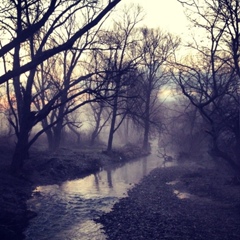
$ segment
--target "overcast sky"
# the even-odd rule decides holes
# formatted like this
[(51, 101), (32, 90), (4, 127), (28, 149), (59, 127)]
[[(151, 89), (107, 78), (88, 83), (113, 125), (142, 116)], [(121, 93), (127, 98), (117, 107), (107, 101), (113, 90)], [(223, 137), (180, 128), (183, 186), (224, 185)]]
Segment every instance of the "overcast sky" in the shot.
[(176, 0), (126, 0), (126, 1), (122, 3), (131, 2), (138, 4), (143, 7), (143, 8), (146, 13), (145, 21), (144, 22), (147, 26), (152, 27), (159, 27), (169, 31), (169, 32), (174, 33), (181, 35), (187, 31), (187, 21), (185, 16), (184, 13), (182, 5)]

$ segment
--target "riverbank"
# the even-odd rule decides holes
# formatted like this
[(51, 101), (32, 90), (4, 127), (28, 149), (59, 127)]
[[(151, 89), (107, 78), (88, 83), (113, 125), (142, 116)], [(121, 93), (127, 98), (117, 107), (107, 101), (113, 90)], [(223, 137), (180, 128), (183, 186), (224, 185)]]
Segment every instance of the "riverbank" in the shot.
[(83, 177), (109, 165), (122, 164), (126, 161), (128, 161), (147, 154), (135, 146), (129, 145), (114, 151), (110, 154), (103, 152), (101, 148), (87, 148), (77, 149), (61, 148), (57, 153), (51, 153), (33, 148), (30, 154), (30, 158), (26, 163), (22, 172), (18, 177), (12, 176), (9, 172), (9, 167), (12, 149), (7, 146), (0, 148), (0, 155), (1, 159), (0, 166), (0, 202), (1, 206), (0, 211), (0, 240), (19, 240), (24, 239), (23, 231), (30, 219), (36, 216), (36, 214), (27, 210), (26, 202), (31, 196), (32, 192), (35, 187), (40, 185), (59, 184), (65, 181)]
[(215, 166), (209, 168), (201, 167), (193, 163), (189, 163), (167, 168), (155, 169), (135, 187), (129, 191), (128, 197), (122, 199), (114, 206), (112, 211), (102, 216), (95, 221), (102, 223), (109, 240), (133, 240), (137, 239), (152, 240), (157, 240), (161, 239), (168, 240), (204, 240), (208, 239), (215, 240), (236, 240), (240, 239), (240, 189), (239, 182), (234, 181), (232, 173)]

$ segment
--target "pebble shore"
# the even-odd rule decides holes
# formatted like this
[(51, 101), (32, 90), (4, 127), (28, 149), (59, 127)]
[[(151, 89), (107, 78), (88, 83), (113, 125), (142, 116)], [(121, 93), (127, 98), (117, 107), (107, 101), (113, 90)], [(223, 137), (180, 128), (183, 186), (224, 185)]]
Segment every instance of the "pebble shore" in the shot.
[(122, 199), (114, 206), (112, 211), (102, 216), (95, 221), (102, 223), (108, 240), (138, 240), (142, 239), (147, 240), (158, 240), (162, 239), (167, 240), (204, 240), (208, 239), (215, 240), (236, 240), (240, 239), (240, 186), (235, 184), (230, 181), (231, 177), (216, 169), (205, 169), (194, 166), (182, 167), (177, 166), (168, 168), (155, 169), (128, 193), (128, 197)]

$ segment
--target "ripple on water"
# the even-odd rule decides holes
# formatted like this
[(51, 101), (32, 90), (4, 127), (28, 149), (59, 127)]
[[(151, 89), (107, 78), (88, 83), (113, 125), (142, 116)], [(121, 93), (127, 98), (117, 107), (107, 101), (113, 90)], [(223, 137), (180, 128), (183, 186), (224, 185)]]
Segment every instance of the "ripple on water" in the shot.
[(105, 236), (101, 229), (102, 225), (98, 224), (93, 221), (105, 212), (109, 212), (114, 204), (121, 198), (127, 196), (127, 191), (140, 181), (142, 177), (146, 175), (153, 169), (161, 165), (162, 160), (151, 156), (149, 159), (143, 158), (138, 161), (127, 164), (111, 171), (102, 171), (97, 174), (88, 176), (86, 178), (63, 183), (62, 185), (42, 186), (38, 187), (33, 194), (33, 198), (28, 201), (29, 209), (38, 213), (37, 217), (31, 220), (30, 226), (25, 232), (26, 240), (65, 240), (69, 239), (74, 240), (105, 240)]
[(31, 221), (31, 227), (26, 232), (26, 240), (31, 240), (36, 239), (40, 240), (47, 239), (61, 240), (64, 239), (84, 239), (99, 239), (97, 240), (105, 239), (104, 235), (101, 230), (101, 225), (97, 224), (93, 221), (88, 219), (93, 219), (99, 217), (103, 212), (110, 211), (109, 205), (112, 203), (111, 205), (116, 202), (118, 198), (111, 197), (91, 199), (82, 199), (79, 195), (71, 194), (67, 195), (51, 195), (50, 197), (46, 195), (41, 198), (41, 204), (34, 204), (37, 199), (33, 199), (29, 201), (29, 205), (32, 205), (34, 209), (38, 214), (38, 217)]

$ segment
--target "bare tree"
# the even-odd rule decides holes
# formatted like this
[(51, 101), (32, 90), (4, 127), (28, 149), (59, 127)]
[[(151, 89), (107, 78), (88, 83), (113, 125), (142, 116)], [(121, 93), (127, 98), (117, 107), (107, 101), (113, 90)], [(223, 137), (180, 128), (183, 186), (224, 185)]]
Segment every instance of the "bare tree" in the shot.
[[(23, 63), (23, 65), (16, 66), (12, 70), (11, 68), (4, 74), (0, 78), (0, 84), (1, 84), (34, 68), (44, 61), (58, 53), (71, 48), (77, 39), (78, 39), (98, 24), (101, 20), (105, 18), (108, 14), (121, 0), (103, 1), (76, 1), (52, 0), (46, 9), (46, 4), (40, 1), (24, 1), (18, 0), (10, 2), (10, 4), (6, 6), (2, 6), (2, 10), (1, 23), (3, 24), (1, 36), (5, 36), (5, 32), (7, 31), (9, 37), (9, 41), (3, 45), (0, 51), (0, 57), (4, 57), (15, 48), (17, 53), (20, 49), (20, 45), (32, 37), (44, 26), (48, 23), (49, 27), (45, 33), (45, 37), (41, 45), (33, 58)], [(49, 38), (54, 39), (55, 30), (60, 28), (64, 24), (66, 19), (73, 13), (82, 15), (82, 10), (95, 10), (88, 13), (91, 15), (91, 20), (82, 24), (82, 28), (76, 29), (76, 31), (68, 41), (51, 48), (44, 49), (45, 44)]]
[[(84, 37), (80, 38), (75, 44), (72, 49), (65, 51), (47, 60), (47, 64), (41, 64), (41, 69), (37, 75), (38, 81), (34, 82), (36, 91), (37, 93), (34, 101), (38, 111), (40, 111), (41, 107), (46, 105), (46, 100), (49, 101), (55, 94), (63, 89), (69, 89), (63, 93), (59, 100), (60, 107), (49, 113), (48, 117), (42, 120), (43, 129), (47, 129), (46, 132), (49, 144), (49, 149), (53, 151), (57, 150), (59, 148), (61, 141), (61, 136), (62, 130), (69, 120), (66, 115), (72, 108), (76, 106), (76, 102), (81, 101), (82, 96), (81, 95), (69, 101), (68, 99), (82, 88), (86, 88), (88, 86), (84, 86), (85, 82), (79, 83), (77, 88), (75, 85), (73, 88), (68, 87), (73, 83), (74, 76), (79, 74), (79, 69), (83, 69), (85, 67), (80, 61), (80, 57), (85, 54), (84, 50), (88, 49), (91, 50), (91, 45), (94, 40), (95, 36), (98, 30), (86, 33)], [(76, 18), (75, 20), (73, 15), (68, 21), (68, 23), (59, 36), (60, 41), (68, 41), (77, 25)], [(39, 89), (48, 89), (43, 92)], [(53, 87), (48, 87), (50, 82)], [(50, 124), (53, 127), (49, 127)], [(53, 125), (54, 122), (57, 123)]]
[(108, 101), (108, 105), (111, 109), (111, 120), (108, 141), (107, 151), (111, 151), (112, 149), (114, 133), (119, 127), (127, 114), (125, 106), (125, 103), (127, 96), (126, 86), (129, 84), (129, 72), (135, 71), (137, 60), (139, 59), (139, 55), (137, 55), (136, 48), (138, 37), (135, 33), (137, 24), (142, 20), (142, 15), (141, 8), (133, 5), (132, 8), (124, 9), (123, 11), (123, 15), (120, 16), (121, 20), (116, 20), (114, 23), (113, 29), (103, 31), (100, 36), (103, 49), (109, 49), (108, 51), (104, 51), (98, 52), (98, 58), (102, 65), (100, 68), (103, 68), (106, 73), (103, 77), (111, 90), (114, 96), (113, 101)]
[(189, 18), (198, 28), (202, 30), (207, 39), (202, 38), (200, 42), (196, 40), (190, 46), (195, 55), (187, 58), (180, 62), (177, 62), (175, 71), (173, 69), (173, 75), (183, 93), (198, 110), (209, 126), (204, 130), (212, 137), (212, 144), (211, 153), (226, 160), (235, 170), (240, 171), (239, 157), (240, 155), (239, 147), (240, 143), (239, 106), (239, 39), (239, 19), (238, 15), (240, 8), (239, 1), (226, 1), (228, 0), (208, 1), (203, 0), (198, 2), (194, 1), (180, 1), (186, 4)]
[[(9, 62), (6, 66), (6, 71), (0, 78), (0, 84), (12, 79), (16, 101), (16, 106), (10, 107), (14, 112), (11, 123), (14, 127), (17, 137), (17, 141), (12, 163), (12, 170), (15, 172), (22, 167), (26, 158), (28, 158), (28, 149), (46, 129), (39, 132), (29, 141), (29, 135), (33, 127), (39, 122), (46, 118), (50, 112), (60, 107), (65, 103), (85, 93), (95, 93), (90, 87), (80, 89), (78, 85), (78, 92), (74, 92), (70, 97), (66, 98), (67, 91), (95, 74), (96, 73), (84, 73), (84, 76), (75, 78), (70, 84), (66, 83), (60, 90), (53, 95), (40, 111), (35, 112), (32, 105), (33, 99), (33, 89), (36, 73), (38, 66), (51, 57), (59, 53), (73, 48), (76, 41), (86, 34), (98, 24), (101, 20), (105, 18), (108, 14), (121, 0), (107, 1), (66, 1), (60, 0), (58, 1), (52, 0), (47, 8), (45, 2), (32, 0), (26, 1), (17, 0), (9, 2), (9, 5), (1, 6), (0, 17), (2, 29), (1, 36), (6, 37), (2, 41), (3, 45), (0, 51), (0, 56), (5, 62)], [(59, 37), (62, 29), (72, 15), (77, 17), (86, 15), (89, 17), (80, 19), (81, 26), (75, 29), (67, 40)], [(67, 114), (83, 104), (82, 102), (64, 113)], [(36, 41), (42, 33), (41, 42)], [(47, 126), (52, 127), (56, 121)], [(56, 39), (60, 40), (57, 43)]]
[(105, 109), (106, 105), (105, 107), (104, 101), (100, 101), (98, 102), (90, 103), (93, 114), (94, 120), (94, 126), (93, 130), (91, 134), (90, 144), (93, 145), (95, 144), (95, 141), (101, 132), (104, 127), (105, 127), (109, 120), (111, 116), (111, 114), (108, 114), (106, 118), (103, 117), (104, 114), (103, 113)]
[(149, 146), (149, 142), (150, 126), (161, 126), (159, 116), (160, 111), (159, 92), (162, 87), (169, 81), (169, 76), (168, 72), (167, 67), (168, 62), (174, 54), (179, 45), (180, 39), (171, 35), (172, 34), (165, 33), (159, 29), (150, 29), (145, 27), (140, 30), (142, 36), (142, 40), (139, 46), (139, 50), (138, 50), (141, 54), (141, 61), (138, 67), (139, 71), (141, 72), (138, 83), (139, 85), (139, 97), (136, 102), (131, 114), (135, 121), (139, 123), (143, 127), (144, 131), (143, 138), (143, 149), (148, 150)]

